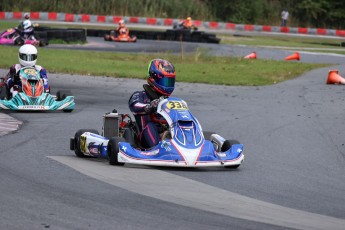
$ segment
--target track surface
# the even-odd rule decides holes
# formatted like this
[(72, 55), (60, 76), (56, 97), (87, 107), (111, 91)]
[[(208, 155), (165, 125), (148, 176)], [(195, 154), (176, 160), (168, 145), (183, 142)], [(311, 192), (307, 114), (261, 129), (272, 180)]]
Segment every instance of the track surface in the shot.
[[(199, 48), (202, 52), (206, 52), (211, 55), (222, 56), (228, 56), (243, 57), (255, 51), (258, 59), (284, 60), (284, 58), (298, 51), (300, 54), (301, 62), (314, 63), (322, 63), (343, 64), (345, 59), (345, 55), (324, 53), (317, 53), (302, 49), (293, 51), (280, 49), (254, 47), (227, 45), (201, 43), (184, 42), (166, 41), (144, 40), (139, 40), (135, 43), (105, 42), (103, 38), (95, 37), (87, 37), (88, 43), (84, 45), (68, 45), (69, 49), (86, 50), (116, 52), (148, 53), (160, 52), (179, 53), (191, 53), (197, 51)], [(66, 45), (53, 45), (46, 46), (46, 48), (57, 48), (66, 49)]]
[[(76, 98), (76, 110), (68, 114), (60, 112), (44, 113), (9, 113), (14, 117), (24, 122), (19, 132), (1, 137), (0, 154), (3, 159), (0, 163), (0, 229), (189, 229), (343, 229), (345, 225), (345, 152), (344, 127), (345, 103), (343, 86), (325, 85), (328, 68), (313, 71), (297, 79), (272, 86), (260, 87), (233, 87), (178, 83), (174, 95), (185, 99), (205, 130), (212, 130), (228, 138), (240, 140), (245, 146), (246, 161), (238, 170), (213, 169), (173, 169), (125, 166), (121, 167), (110, 166), (104, 160), (78, 159), (69, 149), (69, 139), (79, 128), (94, 128), (100, 131), (102, 114), (116, 108), (122, 112), (128, 112), (127, 101), (133, 91), (140, 90), (144, 81), (70, 75), (50, 75), (53, 92), (61, 88), (71, 89)], [(336, 63), (341, 63), (341, 57), (325, 55), (326, 61), (338, 57)], [(341, 72), (345, 72), (345, 65), (335, 67)], [(316, 60), (325, 56), (312, 55)]]

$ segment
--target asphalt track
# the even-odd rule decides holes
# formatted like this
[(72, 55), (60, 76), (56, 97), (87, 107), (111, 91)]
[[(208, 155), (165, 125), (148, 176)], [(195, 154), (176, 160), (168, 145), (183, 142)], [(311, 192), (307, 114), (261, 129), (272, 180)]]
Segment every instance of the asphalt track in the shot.
[[(54, 112), (46, 113), (28, 112), (24, 113), (14, 112), (8, 114), (23, 122), (20, 131), (0, 137), (0, 154), (3, 159), (0, 163), (0, 229), (221, 229), (345, 229), (345, 160), (344, 119), (345, 111), (344, 86), (325, 85), (329, 67), (312, 71), (294, 80), (270, 86), (254, 87), (213, 86), (202, 84), (190, 84), (178, 83), (174, 95), (185, 99), (205, 130), (211, 130), (231, 139), (237, 139), (244, 144), (245, 163), (238, 170), (227, 170), (222, 168), (198, 169), (157, 168), (133, 166), (118, 167), (109, 165), (105, 160), (77, 159), (69, 148), (69, 139), (79, 128), (94, 128), (100, 131), (102, 114), (115, 108), (124, 113), (129, 112), (127, 102), (132, 91), (141, 90), (142, 80), (86, 76), (49, 74), (53, 92), (59, 89), (71, 89), (76, 98), (76, 110), (71, 113)], [(322, 60), (340, 65), (335, 66), (342, 74), (345, 70), (344, 57), (337, 55), (317, 55), (302, 53), (302, 61), (315, 62)], [(292, 51), (264, 49), (268, 56), (279, 58)], [(239, 47), (226, 46), (216, 52), (231, 50), (238, 56), (242, 56), (243, 50)]]

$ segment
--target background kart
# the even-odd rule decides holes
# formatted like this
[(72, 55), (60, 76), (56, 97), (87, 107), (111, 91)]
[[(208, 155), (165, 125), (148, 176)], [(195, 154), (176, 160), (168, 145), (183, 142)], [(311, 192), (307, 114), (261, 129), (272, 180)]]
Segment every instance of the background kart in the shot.
[(186, 102), (178, 98), (167, 98), (160, 101), (157, 108), (157, 113), (167, 122), (161, 126), (165, 127), (159, 144), (149, 150), (141, 147), (138, 141), (138, 135), (136, 124), (128, 114), (107, 113), (103, 118), (103, 131), (102, 136), (98, 134), (97, 130), (89, 129), (84, 129), (77, 131), (74, 137), (70, 141), (70, 149), (75, 151), (76, 156), (81, 157), (89, 156), (94, 157), (108, 158), (110, 165), (123, 165), (124, 163), (148, 165), (161, 166), (186, 167), (197, 167), (222, 166), (232, 168), (236, 168), (240, 166), (244, 160), (243, 149), (243, 145), (235, 140), (226, 140), (218, 135), (210, 132), (203, 132), (200, 124), (197, 120), (191, 113), (187, 106)]
[(136, 42), (137, 38), (136, 36), (131, 36), (127, 34), (119, 34), (114, 31), (110, 31), (110, 34), (105, 34), (104, 36), (104, 40), (107, 41), (124, 42)]
[(22, 87), (16, 86), (12, 87), (11, 91), (8, 90), (7, 86), (4, 82), (3, 77), (0, 83), (0, 109), (19, 110), (37, 110), (35, 111), (44, 110), (62, 110), (65, 112), (70, 112), (74, 110), (75, 103), (74, 102), (74, 98), (69, 91), (58, 91), (56, 96), (52, 96), (49, 92), (49, 88), (45, 93), (43, 81), (40, 76), (40, 74), (35, 68), (31, 67), (24, 67), (19, 72), (19, 76), (21, 81)]
[(27, 39), (21, 36), (21, 31), (16, 28), (11, 28), (4, 31), (0, 34), (0, 44), (7, 45), (16, 45), (20, 46), (25, 44), (29, 44), (37, 46), (44, 46), (48, 44), (47, 42), (39, 41), (41, 40), (31, 39)]

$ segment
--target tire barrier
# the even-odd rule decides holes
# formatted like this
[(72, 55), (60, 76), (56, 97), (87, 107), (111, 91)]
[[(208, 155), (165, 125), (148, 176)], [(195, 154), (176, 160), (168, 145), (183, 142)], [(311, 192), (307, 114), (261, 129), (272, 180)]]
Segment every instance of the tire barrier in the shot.
[(36, 28), (35, 29), (35, 35), (38, 39), (39, 40), (46, 41), (47, 43), (52, 40), (62, 40), (66, 42), (86, 42), (86, 30), (84, 29), (67, 28), (67, 29), (56, 28), (42, 27), (38, 27)]
[[(130, 35), (135, 36), (139, 39), (156, 40), (161, 40), (180, 41), (191, 42), (210, 43), (214, 43), (219, 44), (221, 38), (217, 38), (215, 34), (208, 33), (200, 31), (180, 30), (166, 30), (165, 32), (155, 31), (146, 31), (134, 30), (130, 30)], [(112, 30), (105, 30), (87, 29), (87, 36), (99, 37), (103, 37), (110, 34)]]
[[(138, 24), (162, 26), (172, 26), (180, 21), (180, 19), (166, 18), (151, 18), (143, 17), (121, 16), (92, 15), (86, 14), (75, 14), (51, 12), (30, 12), (30, 16), (32, 20), (59, 21), (67, 22), (98, 23), (108, 23), (117, 24), (120, 20), (124, 20), (126, 24)], [(322, 35), (332, 36), (345, 37), (345, 30), (322, 28), (314, 28), (292, 27), (285, 27), (266, 25), (237, 24), (229, 22), (202, 21), (198, 20), (193, 20), (195, 26), (199, 28), (203, 27), (207, 29), (221, 30), (240, 31), (272, 32), (286, 34), (286, 33), (299, 34)], [(0, 11), (0, 19), (22, 19), (25, 12), (8, 12)]]

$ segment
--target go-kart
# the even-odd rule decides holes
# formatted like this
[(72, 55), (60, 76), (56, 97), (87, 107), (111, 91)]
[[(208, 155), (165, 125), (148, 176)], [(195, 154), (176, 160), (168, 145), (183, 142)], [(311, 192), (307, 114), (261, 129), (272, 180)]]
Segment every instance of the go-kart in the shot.
[(182, 30), (197, 31), (198, 29), (199, 28), (193, 25), (189, 27), (188, 25), (187, 27), (183, 21), (179, 21), (181, 22), (175, 23), (174, 22), (173, 29), (178, 30)]
[(131, 36), (127, 33), (120, 33), (120, 34), (114, 31), (110, 31), (110, 34), (105, 34), (104, 36), (104, 40), (107, 41), (124, 42), (136, 42), (137, 38), (136, 36)]
[(35, 68), (31, 67), (25, 67), (19, 70), (19, 77), (21, 82), (21, 86), (17, 85), (14, 86), (9, 90), (7, 86), (4, 82), (4, 78), (0, 78), (0, 109), (19, 110), (29, 110), (40, 111), (45, 110), (49, 111), (54, 110), (62, 110), (65, 112), (70, 112), (74, 110), (75, 103), (74, 102), (74, 97), (70, 96), (70, 92), (66, 90), (61, 90), (57, 92), (56, 96), (50, 95), (50, 89), (44, 89), (44, 84), (39, 72)]
[(116, 110), (111, 113), (106, 113), (103, 118), (103, 132), (100, 136), (98, 131), (93, 129), (84, 129), (78, 130), (70, 140), (70, 149), (74, 151), (77, 157), (88, 157), (107, 158), (111, 165), (137, 164), (154, 166), (195, 167), (222, 166), (230, 168), (236, 168), (240, 166), (244, 160), (243, 149), (243, 145), (235, 140), (227, 140), (216, 134), (209, 132), (203, 132), (200, 124), (188, 108), (187, 104), (183, 99), (171, 97), (161, 99), (157, 106), (156, 115), (165, 119), (166, 123), (162, 124), (163, 130), (159, 143), (155, 147), (148, 149), (143, 148), (138, 140), (138, 132), (135, 123), (128, 114), (118, 114)]
[(46, 42), (44, 42), (36, 39), (32, 36), (30, 36), (26, 38), (20, 35), (22, 34), (20, 30), (17, 28), (11, 28), (4, 31), (0, 34), (0, 44), (7, 45), (16, 45), (20, 46), (25, 44), (29, 44), (37, 46), (43, 46), (49, 44)]

